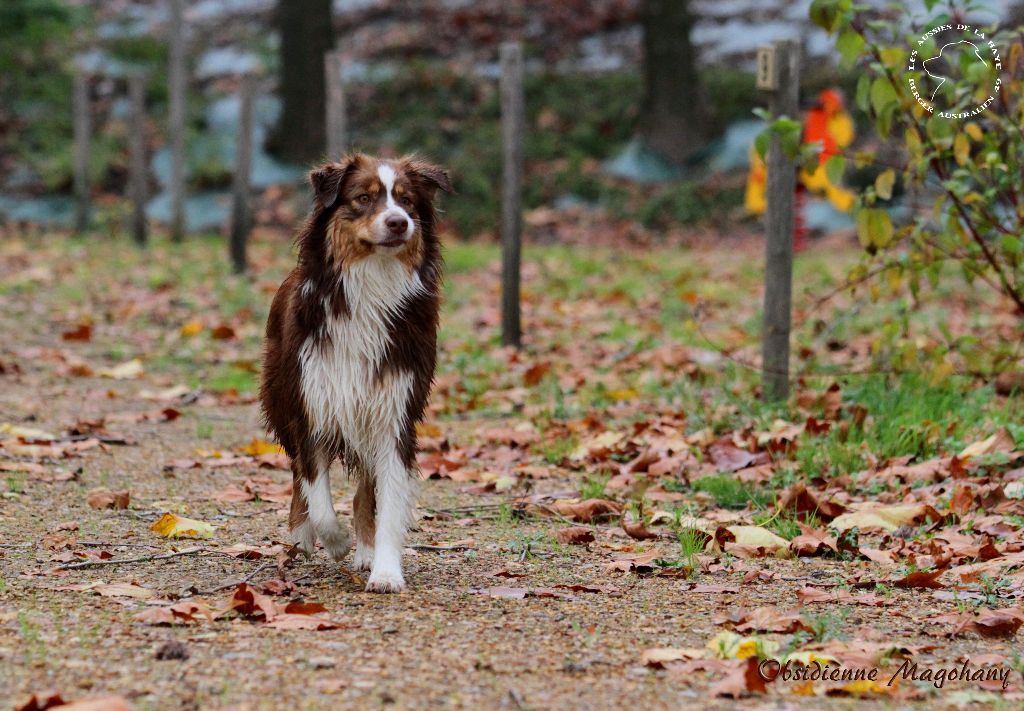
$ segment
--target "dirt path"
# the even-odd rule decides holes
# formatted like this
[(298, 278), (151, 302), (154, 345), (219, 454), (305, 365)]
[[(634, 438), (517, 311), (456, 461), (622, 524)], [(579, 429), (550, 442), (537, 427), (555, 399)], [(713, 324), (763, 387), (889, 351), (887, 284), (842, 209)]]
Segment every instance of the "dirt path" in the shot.
[[(252, 359), (258, 344), (260, 312), (230, 321), (230, 337), (210, 337), (209, 350), (188, 350), (189, 312), (203, 314), (203, 332), (212, 333), (224, 311), (183, 288), (168, 294), (151, 272), (145, 285), (72, 293), (73, 280), (86, 278), (69, 263), (50, 263), (46, 295), (18, 287), (3, 292), (0, 332), (16, 336), (0, 348), (0, 421), (18, 429), (6, 432), (0, 457), (6, 481), (0, 501), (0, 705), (10, 707), (48, 688), (68, 700), (115, 694), (139, 708), (735, 708), (736, 705), (957, 708), (973, 701), (988, 708), (1020, 704), (1022, 680), (1017, 622), (1007, 619), (998, 634), (949, 636), (976, 609), (1013, 610), (1021, 575), (1011, 576), (1021, 522), (1008, 507), (995, 543), (1007, 583), (996, 590), (945, 578), (940, 590), (890, 584), (931, 563), (923, 559), (927, 539), (956, 548), (975, 543), (955, 538), (948, 522), (923, 519), (891, 535), (863, 535), (852, 553), (791, 558), (785, 550), (733, 541), (720, 529), (737, 524), (754, 525), (754, 510), (721, 507), (707, 494), (658, 479), (657, 462), (682, 458), (663, 470), (684, 483), (709, 466), (706, 461), (682, 462), (693, 450), (714, 457), (701, 427), (686, 427), (673, 407), (648, 403), (641, 380), (614, 383), (608, 373), (649, 372), (660, 344), (616, 355), (621, 345), (586, 353), (586, 363), (571, 342), (588, 339), (552, 339), (518, 359), (496, 348), (474, 352), (462, 324), (474, 324), (480, 310), (468, 307), (493, 265), (460, 277), (456, 264), (443, 366), (430, 422), (423, 430), (425, 472), (442, 477), (423, 482), (418, 527), (406, 553), (408, 592), (401, 596), (363, 593), (360, 577), (319, 555), (278, 568), (278, 554), (286, 537), (286, 485), (290, 476), (277, 455), (242, 450), (261, 434), (255, 404), (228, 389), (176, 388), (194, 377), (205, 383), (220, 378), (222, 365)], [(878, 686), (776, 680), (765, 688), (744, 656), (801, 654), (846, 667), (880, 668)], [(1008, 671), (1007, 689), (1000, 682), (886, 682), (906, 659), (924, 668), (959, 668), (965, 659)], [(578, 377), (600, 380), (607, 405), (573, 410), (573, 400), (542, 406), (536, 394), (553, 381), (584, 391)], [(166, 540), (149, 529), (167, 511), (214, 525), (211, 539)], [(689, 553), (677, 538), (680, 516), (693, 516), (718, 540)], [(590, 310), (622, 309), (628, 319), (648, 306), (645, 286), (636, 298), (613, 294)], [(144, 373), (135, 378), (101, 377), (101, 369), (146, 352)], [(130, 491), (128, 509), (91, 507), (87, 499), (97, 489)], [(572, 503), (589, 497), (631, 512), (588, 521), (587, 508)], [(194, 619), (152, 625), (154, 611), (196, 603)], [(333, 478), (338, 512), (351, 514), (351, 489), (337, 466)], [(257, 593), (256, 603), (225, 612), (242, 579)], [(96, 317), (88, 341), (64, 340), (87, 311)], [(652, 540), (636, 540), (636, 504), (642, 498)], [(113, 566), (112, 561), (201, 548), (203, 552)], [(319, 603), (327, 610), (298, 615), (283, 610), (289, 602)], [(9, 285), (18, 281), (35, 263), (6, 262)], [(754, 459), (725, 469), (754, 477)], [(986, 557), (975, 550), (951, 563), (961, 566)], [(892, 563), (870, 560), (871, 551), (890, 551)], [(266, 283), (250, 290), (254, 303), (266, 299)], [(961, 538), (982, 535), (965, 525), (953, 526)], [(527, 287), (543, 293), (535, 273)], [(689, 436), (691, 446), (665, 444)], [(638, 481), (646, 470), (657, 483)]]

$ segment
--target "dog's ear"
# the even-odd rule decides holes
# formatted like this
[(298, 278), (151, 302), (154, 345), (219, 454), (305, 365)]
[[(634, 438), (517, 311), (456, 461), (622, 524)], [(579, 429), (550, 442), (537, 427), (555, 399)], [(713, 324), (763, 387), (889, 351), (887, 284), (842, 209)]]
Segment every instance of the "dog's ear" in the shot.
[(419, 159), (414, 156), (408, 156), (402, 160), (402, 166), (404, 170), (411, 178), (427, 187), (431, 197), (438, 188), (449, 194), (454, 192), (447, 171), (441, 167)]
[(344, 156), (339, 162), (327, 163), (311, 171), (308, 177), (313, 190), (316, 201), (325, 209), (331, 208), (339, 197), (345, 177), (353, 170), (359, 159), (358, 155)]

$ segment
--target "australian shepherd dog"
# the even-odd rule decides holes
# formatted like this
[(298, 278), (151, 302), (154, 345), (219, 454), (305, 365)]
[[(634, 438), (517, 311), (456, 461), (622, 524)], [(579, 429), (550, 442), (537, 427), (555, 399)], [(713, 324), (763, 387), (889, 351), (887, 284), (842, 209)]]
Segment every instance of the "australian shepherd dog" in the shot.
[(290, 457), (294, 483), (289, 524), (293, 541), (304, 554), (313, 555), (317, 538), (334, 561), (344, 559), (352, 546), (347, 527), (339, 523), (333, 505), (329, 475), (331, 464), (339, 457), (356, 484), (352, 518), (356, 537), (353, 568), (369, 572), (366, 591), (397, 592), (406, 588), (400, 560), (413, 506), (417, 423), (423, 416), (435, 368), (442, 260), (435, 225), (434, 197), (438, 189), (452, 192), (446, 171), (412, 156), (389, 161), (356, 153), (313, 170), (308, 176), (315, 196), (312, 214), (297, 237), (298, 263), (277, 291), (268, 317), (260, 396), (265, 420)]

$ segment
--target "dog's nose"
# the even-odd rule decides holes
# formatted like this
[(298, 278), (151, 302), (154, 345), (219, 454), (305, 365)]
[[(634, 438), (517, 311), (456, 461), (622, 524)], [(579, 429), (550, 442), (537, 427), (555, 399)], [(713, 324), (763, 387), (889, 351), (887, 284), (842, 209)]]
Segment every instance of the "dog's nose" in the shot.
[(385, 221), (385, 225), (390, 232), (395, 235), (401, 235), (406, 231), (408, 224), (407, 218), (400, 216), (390, 216)]

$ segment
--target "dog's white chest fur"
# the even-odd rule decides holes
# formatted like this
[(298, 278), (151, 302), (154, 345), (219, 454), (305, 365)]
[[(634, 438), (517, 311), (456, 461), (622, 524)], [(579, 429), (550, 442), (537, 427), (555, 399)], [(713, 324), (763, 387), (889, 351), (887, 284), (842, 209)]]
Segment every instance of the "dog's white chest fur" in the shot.
[(315, 436), (327, 439), (340, 433), (346, 444), (368, 460), (378, 455), (388, 439), (392, 443), (399, 437), (412, 384), (412, 373), (388, 371), (378, 379), (379, 368), (389, 343), (389, 328), (404, 302), (424, 289), (418, 273), (409, 271), (403, 263), (388, 255), (373, 255), (348, 267), (343, 276), (348, 314), (334, 317), (327, 303), (326, 338), (317, 340), (310, 336), (300, 349), (301, 382), (305, 405)]

